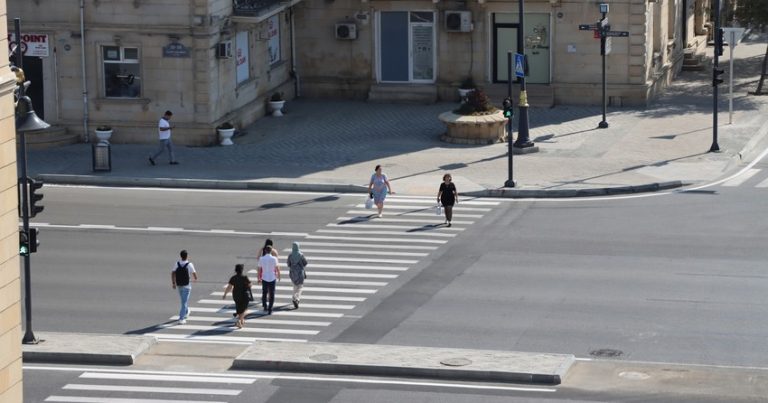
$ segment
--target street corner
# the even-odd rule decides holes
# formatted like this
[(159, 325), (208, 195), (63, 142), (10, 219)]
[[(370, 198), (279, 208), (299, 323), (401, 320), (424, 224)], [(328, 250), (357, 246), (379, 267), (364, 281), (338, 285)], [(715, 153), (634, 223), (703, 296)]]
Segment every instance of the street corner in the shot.
[(38, 344), (22, 344), (24, 362), (63, 363), (114, 365), (132, 365), (138, 357), (145, 353), (158, 342), (155, 336), (139, 335), (123, 335), (53, 332), (38, 332)]

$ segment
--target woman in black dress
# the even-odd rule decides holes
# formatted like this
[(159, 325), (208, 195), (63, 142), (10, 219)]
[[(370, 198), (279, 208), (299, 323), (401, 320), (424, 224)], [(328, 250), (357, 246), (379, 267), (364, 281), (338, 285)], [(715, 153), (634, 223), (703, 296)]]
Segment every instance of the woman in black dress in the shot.
[(458, 203), (458, 196), (456, 188), (452, 182), (452, 178), (450, 174), (445, 174), (443, 177), (443, 183), (441, 183), (438, 193), (437, 198), (438, 203), (442, 204), (446, 219), (445, 223), (451, 228), (452, 212), (453, 206)]
[(225, 299), (228, 292), (232, 291), (232, 297), (235, 303), (237, 320), (235, 325), (239, 328), (243, 327), (245, 317), (249, 302), (249, 296), (248, 292), (251, 287), (251, 282), (247, 276), (243, 275), (244, 265), (242, 264), (236, 264), (235, 269), (236, 274), (231, 277), (225, 290), (222, 298)]

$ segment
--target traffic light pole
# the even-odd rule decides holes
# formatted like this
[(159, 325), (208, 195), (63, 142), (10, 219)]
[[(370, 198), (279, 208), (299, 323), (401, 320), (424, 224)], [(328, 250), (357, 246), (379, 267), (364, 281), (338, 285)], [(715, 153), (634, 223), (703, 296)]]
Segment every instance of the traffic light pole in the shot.
[[(508, 178), (504, 185), (506, 187), (515, 187), (515, 182), (513, 179), (513, 149), (514, 145), (513, 138), (513, 134), (512, 117), (510, 116), (507, 121), (508, 129), (508, 135), (507, 139), (508, 147)], [(508, 50), (507, 60), (508, 64), (508, 95), (507, 99), (511, 104), (512, 94), (512, 81), (513, 73), (512, 75), (513, 55), (513, 51)]]
[[(607, 119), (607, 89), (606, 66), (607, 51), (606, 46), (607, 39), (605, 27), (599, 24), (601, 32), (600, 32), (602, 63), (602, 121), (598, 125), (599, 128), (608, 128), (609, 126)], [(606, 19), (607, 13), (602, 11), (601, 23)]]
[[(514, 143), (514, 147), (521, 148), (533, 147), (534, 143), (530, 141), (529, 134), (529, 117), (528, 110), (529, 106), (527, 98), (526, 79), (524, 74), (522, 77), (519, 77), (520, 89), (520, 94), (518, 106), (519, 113), (518, 118), (518, 138)], [(520, 54), (525, 54), (524, 39), (525, 34), (524, 25), (524, 0), (518, 0), (519, 6), (519, 24), (517, 30), (517, 47)], [(527, 71), (527, 58), (523, 68)], [(510, 73), (508, 80), (512, 81), (512, 76)]]
[(720, 0), (714, 0), (715, 26), (715, 48), (713, 60), (713, 83), (712, 81), (713, 89), (713, 137), (710, 152), (716, 152), (720, 150), (718, 143), (718, 82), (717, 84), (719, 69), (719, 56), (718, 41), (717, 37), (721, 35), (720, 32), (721, 25), (720, 18)]

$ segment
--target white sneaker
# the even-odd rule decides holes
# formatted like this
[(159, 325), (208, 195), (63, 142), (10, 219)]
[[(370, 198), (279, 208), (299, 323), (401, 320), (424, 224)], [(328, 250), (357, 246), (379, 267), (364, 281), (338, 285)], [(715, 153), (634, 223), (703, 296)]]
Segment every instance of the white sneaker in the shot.
[(377, 217), (380, 218), (382, 218), (383, 214), (382, 213), (378, 213)]
[(184, 325), (188, 322), (184, 319), (180, 319), (182, 320), (179, 320), (178, 324), (183, 325)]

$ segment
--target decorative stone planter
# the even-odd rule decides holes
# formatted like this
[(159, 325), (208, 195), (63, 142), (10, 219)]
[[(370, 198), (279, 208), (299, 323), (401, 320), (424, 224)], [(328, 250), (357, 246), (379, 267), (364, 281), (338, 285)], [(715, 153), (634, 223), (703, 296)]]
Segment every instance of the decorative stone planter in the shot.
[(114, 132), (110, 129), (111, 130), (97, 130), (99, 129), (95, 130), (95, 134), (99, 141), (100, 142), (104, 142), (109, 143), (109, 140)]
[(230, 129), (217, 129), (217, 131), (219, 135), (220, 141), (220, 145), (225, 146), (231, 145), (235, 144), (231, 140), (234, 134), (235, 130), (234, 128)]
[(491, 144), (499, 142), (505, 142), (508, 136), (507, 129), (507, 120), (503, 115), (502, 111), (486, 115), (473, 116), (465, 115), (459, 115), (449, 111), (439, 115), (439, 119), (446, 125), (447, 129), (446, 133), (441, 136), (441, 140), (452, 143), (463, 144)]
[(284, 106), (285, 102), (286, 101), (269, 101), (269, 105), (272, 112), (272, 116), (276, 117), (280, 117), (283, 116), (282, 110)]

